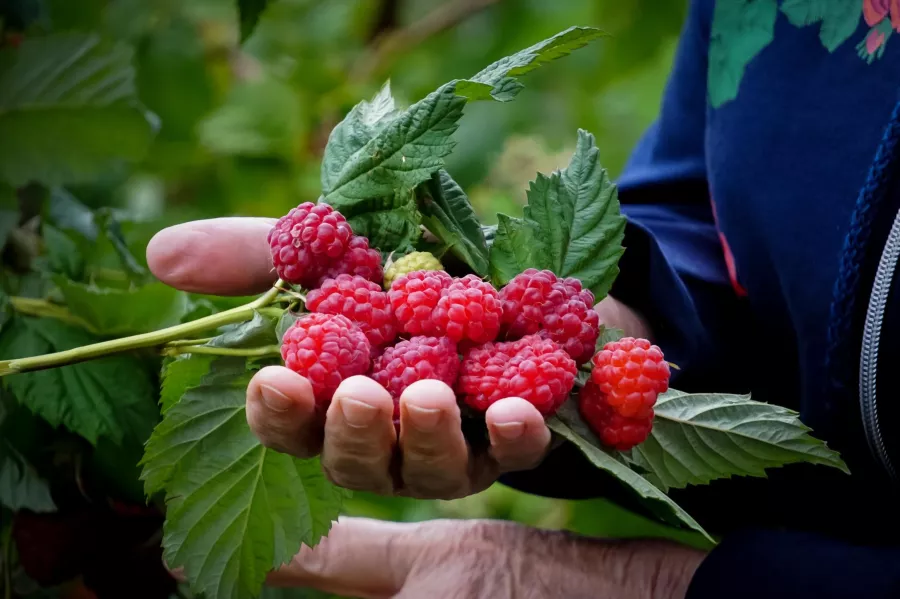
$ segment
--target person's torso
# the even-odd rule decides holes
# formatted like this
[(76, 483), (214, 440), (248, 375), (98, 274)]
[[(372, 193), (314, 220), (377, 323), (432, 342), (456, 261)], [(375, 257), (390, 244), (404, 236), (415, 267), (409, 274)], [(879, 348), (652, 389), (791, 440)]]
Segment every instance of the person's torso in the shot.
[[(887, 0), (844, 0), (856, 8), (834, 8), (840, 3), (811, 0), (805, 4), (822, 9), (821, 21), (800, 27), (790, 21), (798, 18), (782, 5), (776, 14), (772, 42), (765, 44), (765, 22), (773, 16), (759, 12), (766, 1), (718, 0), (730, 4), (729, 14), (711, 14), (710, 71), (705, 144), (708, 180), (719, 227), (733, 261), (735, 286), (751, 306), (755, 322), (745, 330), (753, 331), (753, 390), (757, 398), (800, 410), (804, 422), (839, 447), (855, 473), (853, 479), (820, 468), (791, 468), (774, 475), (779, 482), (765, 499), (769, 511), (801, 514), (816, 523), (832, 512), (838, 529), (846, 533), (855, 520), (883, 518), (882, 508), (897, 500), (890, 481), (870, 453), (858, 401), (832, 405), (824, 400), (830, 314), (844, 246), (857, 198), (893, 110), (900, 97), (900, 33), (893, 29)], [(879, 403), (888, 444), (900, 460), (900, 418), (890, 404), (900, 402), (885, 379)], [(894, 377), (890, 364), (893, 340), (900, 340), (900, 299), (892, 297), (898, 308), (887, 311), (881, 335), (884, 340), (879, 379)], [(889, 227), (878, 227), (873, 243), (881, 253)], [(891, 221), (900, 204), (900, 193), (890, 193), (888, 210)], [(872, 279), (861, 281), (867, 303)], [(729, 484), (737, 498), (745, 483)], [(732, 94), (737, 80), (735, 99), (722, 101)], [(742, 74), (738, 66), (748, 60)]]

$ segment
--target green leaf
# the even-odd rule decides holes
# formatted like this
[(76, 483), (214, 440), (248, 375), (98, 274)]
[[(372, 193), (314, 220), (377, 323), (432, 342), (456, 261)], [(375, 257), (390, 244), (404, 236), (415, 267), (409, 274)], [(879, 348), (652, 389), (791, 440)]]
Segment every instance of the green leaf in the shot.
[[(778, 8), (776, 0), (730, 0), (716, 2), (710, 34), (708, 74), (708, 90), (710, 102), (713, 108), (717, 108), (736, 97), (746, 65), (774, 39), (774, 29)], [(852, 1), (846, 4), (857, 4)]]
[(443, 166), (443, 158), (451, 152), (455, 144), (449, 138), (455, 130), (466, 100), (455, 93), (455, 83), (451, 82), (436, 90), (392, 120), (374, 137), (348, 159), (330, 184), (324, 187), (324, 200), (340, 211), (371, 198), (389, 197), (411, 191)]
[(177, 403), (187, 390), (200, 384), (203, 377), (209, 372), (215, 356), (196, 354), (182, 356), (168, 360), (164, 363), (161, 376), (160, 410), (164, 414)]
[(245, 322), (224, 327), (221, 334), (213, 338), (207, 345), (214, 347), (231, 348), (250, 348), (276, 344), (275, 327), (279, 319), (261, 315), (263, 314), (254, 311), (253, 319)]
[(47, 481), (41, 478), (32, 465), (7, 441), (0, 439), (0, 504), (14, 510), (26, 509), (37, 512), (51, 512), (56, 510)]
[(650, 437), (627, 454), (631, 462), (651, 476), (663, 490), (707, 483), (716, 479), (734, 476), (765, 476), (765, 470), (792, 463), (805, 462), (833, 467), (849, 473), (838, 453), (828, 448), (825, 443), (809, 435), (810, 429), (800, 422), (795, 412), (779, 406), (753, 401), (747, 396), (720, 394), (688, 394), (672, 390), (659, 397), (655, 409), (656, 415)]
[(218, 598), (248, 598), (259, 595), (267, 572), (290, 560), (303, 544), (314, 546), (328, 530), (338, 515), (345, 492), (328, 483), (317, 460), (301, 460), (264, 448), (247, 426), (245, 410), (246, 375), (238, 375), (229, 381), (190, 389), (178, 403), (169, 410), (146, 446), (143, 477), (149, 495), (165, 488), (168, 508), (163, 541), (167, 563), (174, 567), (182, 567), (194, 590)]
[(785, 0), (780, 9), (792, 24), (798, 27), (803, 27), (817, 23), (821, 23), (819, 38), (823, 45), (829, 52), (833, 52), (838, 47), (855, 32), (858, 26), (862, 12), (862, 3), (848, 2), (841, 0)]
[(537, 224), (532, 221), (498, 214), (497, 231), (490, 250), (490, 276), (496, 287), (502, 287), (523, 270), (532, 267), (541, 269), (549, 267), (549, 254), (546, 243)]
[(625, 335), (623, 330), (616, 328), (601, 325), (601, 331), (596, 344), (596, 350), (599, 351), (607, 344), (622, 339)]
[(664, 522), (675, 525), (686, 526), (702, 534), (710, 541), (715, 542), (704, 529), (685, 511), (653, 484), (601, 448), (599, 442), (593, 434), (580, 424), (581, 420), (573, 401), (569, 401), (551, 418), (547, 422), (549, 428), (575, 445), (591, 462), (595, 466), (613, 476), (635, 493), (645, 507)]
[(108, 336), (118, 336), (153, 331), (178, 324), (189, 308), (189, 301), (186, 294), (161, 283), (153, 283), (133, 289), (126, 290), (108, 289), (74, 282), (61, 277), (55, 277), (55, 282), (62, 294), (70, 311), (90, 324), (96, 333)]
[[(114, 356), (68, 366), (28, 373), (11, 375), (6, 380), (8, 387), (24, 405), (54, 426), (62, 425), (96, 445), (99, 438), (105, 437), (118, 444), (137, 434), (133, 419), (143, 419), (152, 414), (155, 420), (155, 386), (139, 361), (127, 356)], [(0, 335), (0, 354), (4, 359), (24, 357), (65, 350), (97, 342), (96, 338), (80, 330), (52, 319), (14, 318)]]
[(472, 268), (475, 273), (484, 276), (488, 274), (488, 250), (481, 226), (466, 194), (444, 169), (432, 175), (431, 179), (421, 187), (418, 196), (418, 205), (426, 228), (448, 246), (451, 252)]
[(240, 40), (243, 42), (251, 35), (268, 3), (268, 0), (237, 0), (240, 22)]
[(373, 208), (380, 202), (376, 201), (368, 203), (368, 210), (349, 217), (348, 221), (355, 233), (367, 237), (372, 247), (376, 247), (387, 253), (394, 251), (411, 251), (422, 236), (421, 224), (421, 215), (417, 209), (415, 203), (411, 201), (395, 206), (388, 205), (386, 209), (377, 209)]
[[(51, 512), (56, 510), (47, 481), (40, 476), (34, 467), (15, 446), (9, 428), (20, 423), (13, 421), (4, 402), (0, 402), (0, 504), (15, 511), (25, 509), (37, 512)], [(11, 411), (18, 411), (14, 406)], [(0, 391), (0, 399), (2, 399), (2, 391)]]
[(547, 176), (539, 174), (529, 189), (524, 222), (507, 218), (500, 220), (491, 255), (491, 271), (497, 285), (505, 284), (511, 277), (527, 268), (547, 268), (562, 277), (575, 277), (600, 300), (605, 296), (618, 273), (618, 261), (624, 251), (621, 244), (624, 235), (625, 219), (620, 213), (616, 187), (610, 180), (606, 170), (600, 166), (594, 136), (579, 129), (576, 150), (567, 168)]
[(137, 103), (130, 49), (124, 46), (105, 44), (92, 34), (58, 33), (39, 37), (28, 36), (17, 50), (8, 49), (0, 52), (0, 137), (4, 142), (0, 147), (0, 178), (16, 186), (36, 181), (49, 185), (90, 181), (121, 161), (135, 161), (143, 157), (154, 133), (151, 117)]
[(348, 116), (348, 123), (337, 126), (341, 129), (330, 137), (321, 174), (325, 201), (341, 211), (353, 212), (357, 205), (372, 199), (403, 196), (444, 167), (444, 158), (452, 151), (455, 144), (450, 138), (455, 131), (467, 100), (491, 99), (505, 101), (511, 99), (522, 86), (514, 78), (586, 44), (600, 35), (598, 30), (587, 28), (571, 28), (547, 40), (495, 63), (469, 80), (454, 80), (446, 84), (397, 115), (387, 86), (372, 102), (356, 107)]
[(510, 101), (521, 90), (522, 85), (512, 79), (527, 73), (550, 61), (563, 57), (597, 39), (605, 35), (601, 30), (589, 27), (572, 27), (517, 53), (497, 61), (487, 67), (469, 80), (490, 86), (490, 95), (497, 101)]
[(79, 279), (83, 276), (85, 266), (83, 257), (77, 243), (67, 234), (49, 224), (43, 224), (42, 232), (48, 267), (54, 272), (60, 273), (71, 279)]
[(277, 341), (279, 345), (282, 343), (283, 336), (287, 331), (302, 315), (297, 313), (285, 311), (279, 319), (276, 328)]
[(16, 196), (15, 189), (9, 186), (0, 183), (0, 250), (3, 249), (11, 232), (17, 228), (19, 221), (19, 213), (18, 202)]
[(330, 189), (338, 179), (343, 168), (349, 159), (365, 145), (399, 114), (390, 87), (390, 83), (386, 82), (379, 92), (369, 101), (363, 101), (356, 105), (338, 125), (331, 131), (323, 156), (321, 170), (322, 189)]

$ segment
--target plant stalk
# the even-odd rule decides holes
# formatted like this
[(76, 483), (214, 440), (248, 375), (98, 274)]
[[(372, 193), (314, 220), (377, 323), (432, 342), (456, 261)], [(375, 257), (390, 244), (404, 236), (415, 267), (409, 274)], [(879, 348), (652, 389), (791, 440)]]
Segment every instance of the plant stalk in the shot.
[(25, 358), (0, 361), (0, 376), (40, 370), (78, 363), (122, 352), (143, 348), (158, 346), (229, 324), (245, 321), (252, 317), (254, 311), (269, 305), (278, 297), (280, 280), (270, 290), (253, 301), (243, 305), (190, 322), (147, 333), (107, 341), (54, 353)]
[(198, 354), (222, 356), (257, 357), (274, 356), (280, 355), (280, 347), (275, 345), (250, 348), (226, 348), (207, 346), (166, 346), (162, 351), (163, 355), (172, 357), (184, 354)]

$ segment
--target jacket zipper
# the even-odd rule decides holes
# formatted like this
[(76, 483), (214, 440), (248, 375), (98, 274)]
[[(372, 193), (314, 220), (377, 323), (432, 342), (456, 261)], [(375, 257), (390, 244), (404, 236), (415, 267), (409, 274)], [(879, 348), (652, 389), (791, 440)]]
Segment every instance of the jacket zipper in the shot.
[(898, 212), (892, 225), (878, 265), (866, 314), (860, 359), (859, 394), (861, 412), (867, 441), (873, 456), (884, 468), (892, 479), (897, 480), (897, 472), (885, 444), (881, 423), (879, 419), (877, 403), (877, 373), (879, 348), (884, 314), (900, 254), (900, 212)]

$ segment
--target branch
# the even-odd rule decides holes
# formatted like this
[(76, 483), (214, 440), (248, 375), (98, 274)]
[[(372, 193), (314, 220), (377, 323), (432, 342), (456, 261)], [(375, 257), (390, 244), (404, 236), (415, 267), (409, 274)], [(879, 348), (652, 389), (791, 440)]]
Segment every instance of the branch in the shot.
[(351, 69), (349, 80), (355, 83), (365, 83), (389, 65), (395, 56), (414, 48), (428, 39), (457, 25), (481, 11), (501, 1), (499, 0), (457, 0), (450, 2), (445, 2), (420, 20), (402, 28), (389, 30), (376, 38), (373, 43), (373, 50), (363, 55)]

